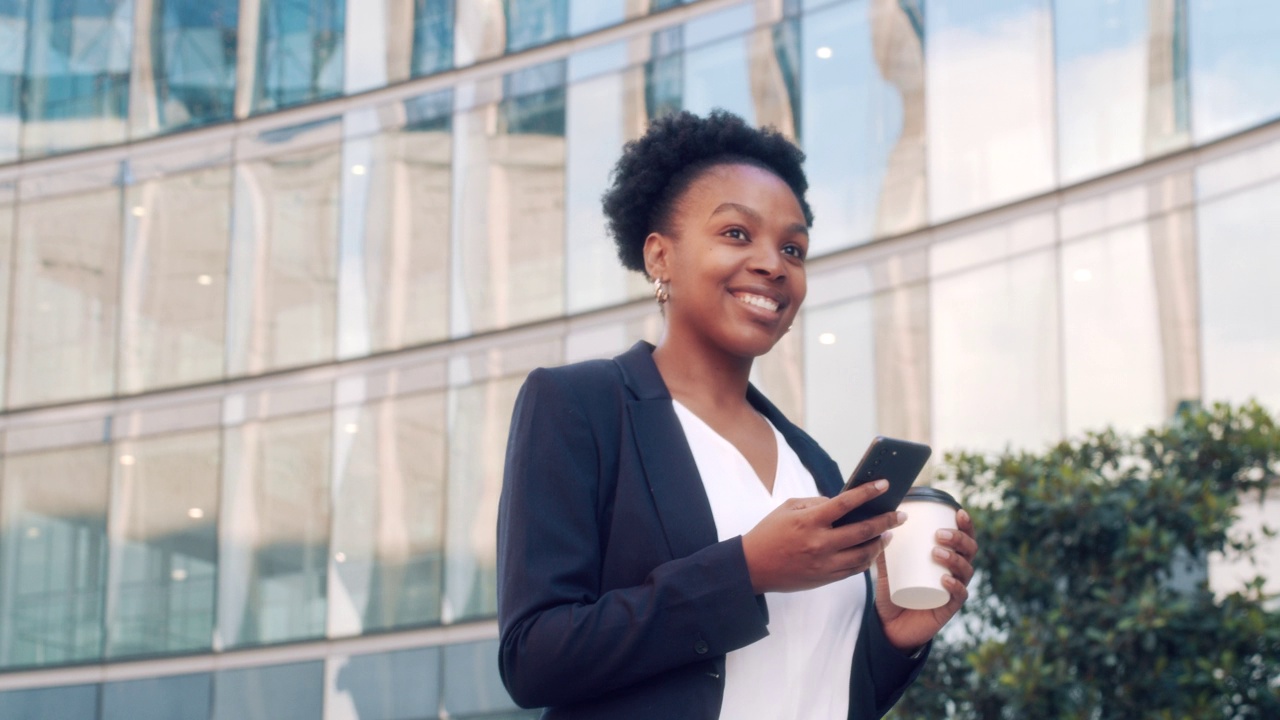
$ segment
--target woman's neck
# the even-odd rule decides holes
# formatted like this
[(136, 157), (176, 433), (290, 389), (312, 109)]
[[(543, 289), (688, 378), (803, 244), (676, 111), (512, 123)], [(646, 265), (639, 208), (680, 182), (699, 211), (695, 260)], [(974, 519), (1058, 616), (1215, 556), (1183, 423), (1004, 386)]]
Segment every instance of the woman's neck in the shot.
[(696, 406), (707, 409), (726, 410), (744, 405), (753, 359), (733, 356), (720, 352), (694, 340), (667, 330), (653, 353), (653, 359), (668, 389), (674, 398), (689, 406)]

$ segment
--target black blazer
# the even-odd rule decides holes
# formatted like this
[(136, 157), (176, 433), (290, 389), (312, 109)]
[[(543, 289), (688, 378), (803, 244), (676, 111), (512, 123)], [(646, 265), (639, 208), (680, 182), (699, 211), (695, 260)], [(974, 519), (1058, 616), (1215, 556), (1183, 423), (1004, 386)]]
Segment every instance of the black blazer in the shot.
[[(691, 452), (647, 343), (640, 343), (616, 358), (532, 371), (521, 390), (513, 415), (498, 519), (497, 578), (501, 676), (512, 698), (523, 707), (547, 707), (544, 718), (682, 719), (718, 719), (723, 693), (726, 654), (768, 634), (768, 604), (751, 589), (740, 537), (719, 542), (712, 512)], [(849, 687), (851, 720), (879, 718), (894, 704), (919, 671), (926, 653), (910, 659), (888, 643), (873, 604), (873, 586), (867, 573), (867, 606), (854, 655)], [(751, 386), (747, 399), (778, 428), (828, 497), (839, 492), (843, 483), (837, 466), (817, 444)]]

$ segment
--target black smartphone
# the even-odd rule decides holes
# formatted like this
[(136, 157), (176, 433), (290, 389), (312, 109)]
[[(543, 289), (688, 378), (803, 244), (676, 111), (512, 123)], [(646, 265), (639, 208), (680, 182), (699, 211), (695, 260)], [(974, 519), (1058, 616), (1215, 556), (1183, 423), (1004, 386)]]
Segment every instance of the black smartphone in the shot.
[(851, 511), (833, 523), (833, 527), (863, 521), (882, 514), (894, 511), (905, 496), (931, 455), (931, 449), (928, 445), (892, 438), (877, 436), (871, 442), (843, 489), (848, 490), (857, 486), (880, 479), (887, 479), (891, 484), (887, 491)]

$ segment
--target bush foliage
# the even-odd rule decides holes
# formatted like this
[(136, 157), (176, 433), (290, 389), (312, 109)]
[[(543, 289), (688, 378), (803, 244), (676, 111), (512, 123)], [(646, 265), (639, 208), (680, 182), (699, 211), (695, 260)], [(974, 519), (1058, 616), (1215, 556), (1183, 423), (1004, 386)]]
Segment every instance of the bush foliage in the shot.
[[(937, 640), (927, 669), (891, 715), (900, 718), (1280, 718), (1280, 615), (1275, 598), (1265, 598), (1261, 576), (1223, 598), (1208, 589), (1208, 559), (1223, 552), (1252, 559), (1259, 539), (1231, 529), (1241, 501), (1254, 502), (1276, 483), (1280, 468), (1280, 427), (1260, 405), (1183, 410), (1166, 426), (1132, 438), (1107, 431), (1058, 444), (1043, 453), (948, 454), (944, 475), (974, 518), (981, 547), (968, 605)], [(1274, 528), (1280, 518), (1265, 518)]]

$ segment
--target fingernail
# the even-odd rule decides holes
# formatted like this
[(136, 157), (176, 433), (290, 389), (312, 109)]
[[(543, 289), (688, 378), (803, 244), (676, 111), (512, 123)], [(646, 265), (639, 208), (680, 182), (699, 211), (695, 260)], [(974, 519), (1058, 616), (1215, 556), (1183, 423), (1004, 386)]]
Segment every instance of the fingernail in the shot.
[(892, 539), (893, 535), (892, 531), (887, 531), (881, 535), (882, 543), (883, 543), (882, 547), (887, 547)]
[(908, 515), (903, 511), (898, 511), (896, 514), (897, 523), (900, 525), (906, 522)]
[(942, 529), (937, 532), (938, 539), (945, 542), (951, 540), (953, 536), (953, 532), (946, 529)]
[(970, 515), (963, 509), (959, 511), (959, 518), (965, 521), (969, 521)]
[(889, 485), (888, 481), (883, 479), (874, 482), (874, 488), (879, 491), (883, 491), (888, 489)]
[(951, 552), (943, 548), (935, 547), (933, 551), (934, 557), (940, 560), (946, 560), (950, 558)]

